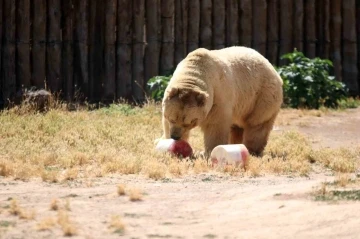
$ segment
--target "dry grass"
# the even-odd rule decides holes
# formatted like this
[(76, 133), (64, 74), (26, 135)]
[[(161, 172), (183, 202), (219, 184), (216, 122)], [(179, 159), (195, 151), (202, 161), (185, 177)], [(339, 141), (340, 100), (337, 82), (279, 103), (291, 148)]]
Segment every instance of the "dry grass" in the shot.
[(58, 211), (58, 216), (57, 221), (61, 228), (64, 234), (64, 236), (72, 236), (77, 234), (77, 230), (76, 226), (73, 221), (71, 221), (67, 212), (63, 210), (59, 210), (61, 211)]
[(120, 183), (117, 187), (117, 194), (120, 196), (124, 196), (126, 194), (125, 189), (125, 185), (121, 184)]
[(49, 230), (54, 227), (56, 226), (56, 219), (52, 217), (48, 217), (41, 220), (41, 221), (37, 223), (36, 228), (36, 230), (41, 231)]
[(59, 203), (57, 199), (53, 199), (51, 202), (50, 207), (51, 210), (57, 211), (59, 208)]
[(12, 199), (10, 203), (9, 212), (11, 215), (18, 216), (20, 219), (31, 220), (35, 219), (35, 211), (31, 209), (27, 209), (20, 206), (16, 199)]
[(124, 233), (125, 227), (125, 225), (121, 219), (120, 216), (112, 216), (111, 218), (110, 225), (108, 226), (114, 233), (118, 233), (120, 234)]
[[(155, 152), (154, 147), (154, 140), (162, 135), (161, 122), (161, 109), (159, 104), (150, 103), (141, 108), (122, 104), (114, 104), (109, 107), (91, 111), (83, 110), (68, 113), (60, 103), (54, 103), (52, 109), (46, 114), (35, 113), (25, 107), (0, 112), (0, 149), (0, 176), (23, 180), (27, 180), (33, 177), (40, 177), (43, 181), (55, 183), (86, 178), (101, 177), (111, 174), (141, 174), (155, 180), (159, 180), (170, 176), (181, 177), (188, 174), (210, 172), (215, 171), (206, 160), (199, 158), (195, 161), (187, 160), (178, 160), (169, 155)], [(296, 132), (286, 132), (282, 133), (274, 132), (262, 158), (251, 157), (246, 174), (252, 176), (259, 176), (270, 173), (275, 174), (286, 174), (307, 175), (311, 170), (311, 161), (315, 161), (337, 172), (353, 172), (358, 166), (356, 162), (356, 156), (348, 150), (337, 150), (333, 151), (325, 150), (313, 151), (307, 138)], [(309, 111), (305, 110), (287, 110), (286, 116), (280, 115), (277, 121), (277, 125), (286, 124), (289, 120), (301, 118), (305, 116), (318, 117), (328, 114), (326, 110)], [(192, 134), (190, 142), (195, 152), (203, 151), (202, 133), (197, 128)], [(220, 171), (236, 176), (245, 173), (239, 170), (235, 170), (228, 167)]]
[(129, 200), (133, 202), (137, 201), (141, 201), (143, 200), (143, 196), (142, 192), (139, 189), (133, 188), (129, 190), (128, 194), (129, 196)]

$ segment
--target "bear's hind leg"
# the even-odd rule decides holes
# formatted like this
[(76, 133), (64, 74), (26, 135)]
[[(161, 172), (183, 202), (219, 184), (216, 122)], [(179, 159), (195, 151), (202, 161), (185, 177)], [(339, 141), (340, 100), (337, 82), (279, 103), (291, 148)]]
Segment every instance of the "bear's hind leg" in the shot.
[(242, 144), (243, 140), (243, 132), (244, 132), (243, 128), (239, 127), (236, 125), (232, 125), (230, 131), (230, 136), (229, 143), (232, 144)]
[(244, 130), (244, 144), (248, 149), (250, 153), (251, 154), (257, 156), (262, 156), (263, 151), (265, 148), (267, 144), (269, 136), (274, 124), (275, 118), (274, 116), (273, 118), (261, 124), (254, 126), (246, 127)]

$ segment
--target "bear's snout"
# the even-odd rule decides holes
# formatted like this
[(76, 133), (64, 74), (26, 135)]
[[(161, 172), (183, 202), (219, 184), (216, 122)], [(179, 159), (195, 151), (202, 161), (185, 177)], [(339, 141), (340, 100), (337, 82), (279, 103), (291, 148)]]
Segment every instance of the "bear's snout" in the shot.
[(171, 138), (175, 140), (179, 140), (181, 138), (182, 134), (182, 129), (178, 127), (174, 127), (171, 129), (170, 136)]

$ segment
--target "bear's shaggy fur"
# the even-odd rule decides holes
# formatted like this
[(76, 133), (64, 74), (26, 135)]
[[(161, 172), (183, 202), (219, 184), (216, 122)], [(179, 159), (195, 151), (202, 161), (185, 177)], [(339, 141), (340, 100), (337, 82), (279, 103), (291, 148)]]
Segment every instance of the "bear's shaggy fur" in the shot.
[(190, 130), (197, 126), (201, 127), (204, 134), (205, 156), (209, 156), (213, 148), (221, 144), (245, 144), (251, 154), (261, 155), (267, 143), (269, 135), (281, 106), (283, 98), (282, 79), (267, 59), (255, 50), (245, 47), (236, 46), (217, 50), (209, 50), (200, 48), (188, 54), (186, 58), (179, 63), (166, 89), (162, 104), (162, 121), (164, 134), (161, 138), (168, 138), (188, 140)]

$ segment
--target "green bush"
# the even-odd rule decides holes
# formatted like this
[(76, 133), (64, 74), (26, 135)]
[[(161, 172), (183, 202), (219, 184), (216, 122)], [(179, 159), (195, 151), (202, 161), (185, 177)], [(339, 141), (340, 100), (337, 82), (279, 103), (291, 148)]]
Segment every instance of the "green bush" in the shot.
[(148, 82), (147, 81), (147, 86), (150, 93), (151, 98), (155, 100), (156, 101), (161, 101), (163, 97), (165, 90), (172, 76), (173, 75), (168, 75), (170, 76), (157, 76), (150, 78)]
[(295, 48), (294, 52), (283, 55), (280, 59), (286, 59), (289, 63), (276, 69), (284, 81), (284, 103), (289, 106), (295, 108), (303, 107), (306, 108), (313, 108), (317, 109), (322, 106), (334, 108), (334, 107), (338, 107), (340, 101), (345, 100), (348, 94), (348, 90), (344, 83), (335, 80), (335, 77), (329, 75), (329, 69), (334, 66), (330, 60), (317, 58), (311, 59), (305, 57), (303, 53), (299, 52)]

